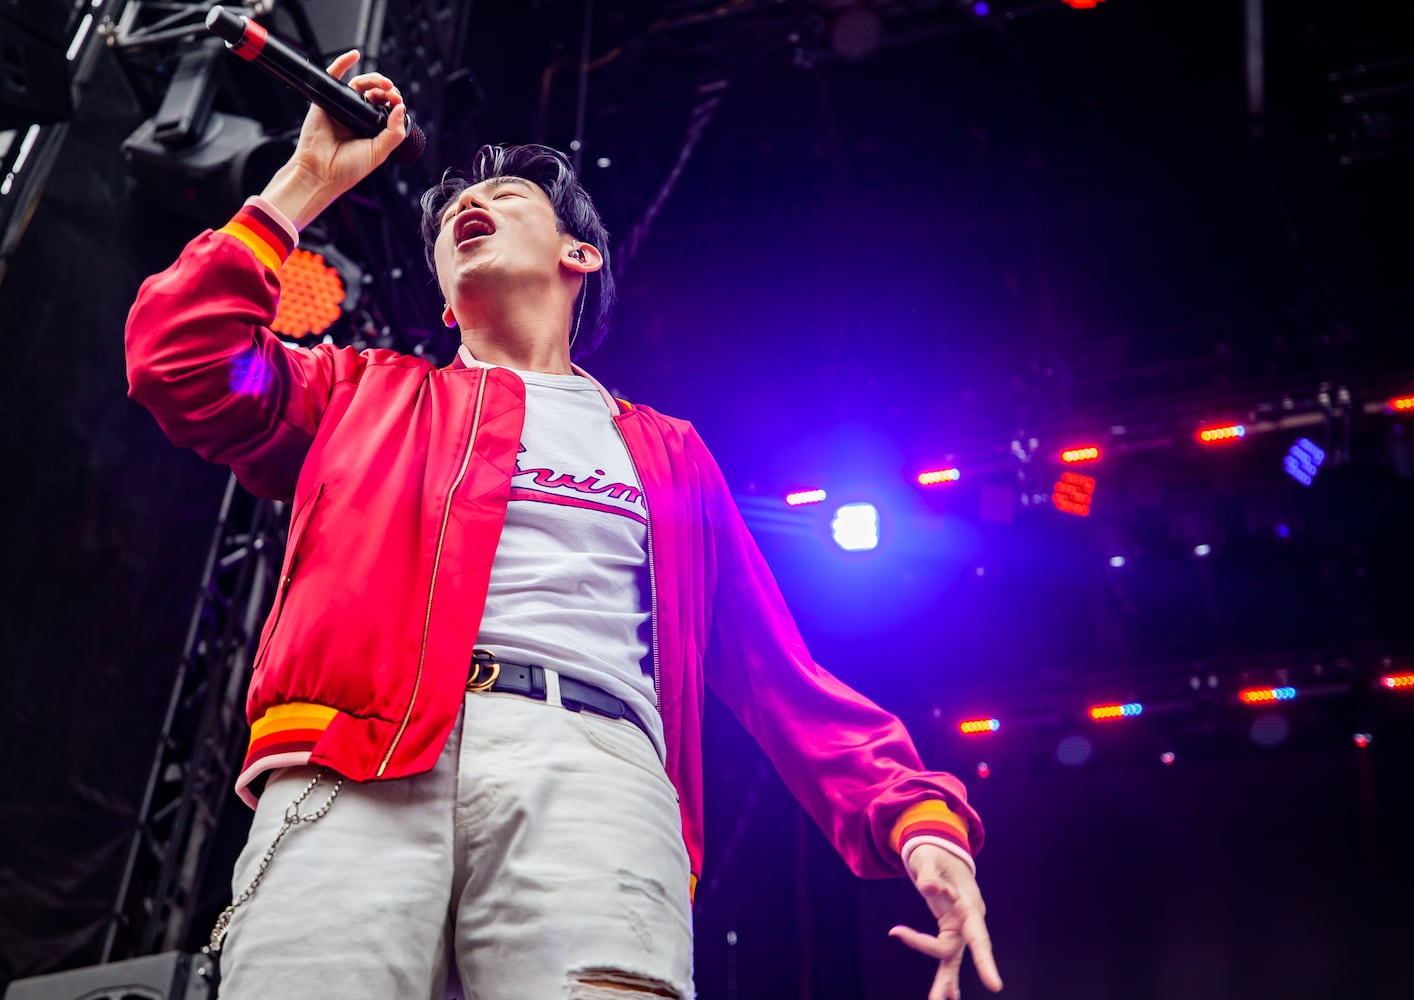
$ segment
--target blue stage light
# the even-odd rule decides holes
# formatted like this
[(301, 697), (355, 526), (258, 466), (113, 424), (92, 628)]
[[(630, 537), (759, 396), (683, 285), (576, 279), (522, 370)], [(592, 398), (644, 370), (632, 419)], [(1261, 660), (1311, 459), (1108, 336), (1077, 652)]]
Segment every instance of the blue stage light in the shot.
[(1311, 485), (1326, 457), (1325, 451), (1305, 437), (1297, 440), (1292, 446), (1284, 460), (1283, 465), (1285, 472), (1305, 486)]
[(878, 512), (872, 503), (852, 503), (843, 505), (836, 510), (831, 526), (833, 539), (845, 551), (863, 551), (875, 549), (879, 543), (879, 521)]

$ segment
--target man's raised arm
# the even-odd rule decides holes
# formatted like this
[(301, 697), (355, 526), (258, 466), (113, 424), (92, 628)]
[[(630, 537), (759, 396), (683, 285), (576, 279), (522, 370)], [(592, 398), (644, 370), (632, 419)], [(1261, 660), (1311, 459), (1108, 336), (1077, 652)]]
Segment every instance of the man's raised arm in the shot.
[[(356, 139), (315, 106), (309, 110), (295, 151), (258, 197), (252, 198), (228, 224), (195, 238), (171, 267), (143, 283), (127, 319), (126, 342), (130, 397), (150, 410), (173, 443), (192, 448), (209, 461), (231, 466), (248, 490), (270, 497), (292, 496), (296, 477), (333, 387), (339, 380), (356, 377), (362, 359), (355, 352), (322, 346), (313, 350), (289, 350), (268, 330), (279, 296), (278, 268), (297, 243), (299, 230), (386, 159), (405, 134), (406, 112), (393, 81), (379, 74), (362, 74), (349, 85), (368, 100), (394, 105), (384, 132), (371, 139)], [(357, 62), (358, 52), (348, 52), (328, 68), (340, 78)]]

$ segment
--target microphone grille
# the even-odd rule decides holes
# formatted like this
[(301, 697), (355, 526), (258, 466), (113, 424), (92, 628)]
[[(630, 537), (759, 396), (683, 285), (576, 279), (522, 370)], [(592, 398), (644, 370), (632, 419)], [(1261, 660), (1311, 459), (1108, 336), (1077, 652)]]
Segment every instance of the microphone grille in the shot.
[(409, 116), (407, 120), (407, 135), (390, 156), (393, 161), (401, 163), (412, 163), (422, 156), (426, 148), (426, 137), (424, 132)]

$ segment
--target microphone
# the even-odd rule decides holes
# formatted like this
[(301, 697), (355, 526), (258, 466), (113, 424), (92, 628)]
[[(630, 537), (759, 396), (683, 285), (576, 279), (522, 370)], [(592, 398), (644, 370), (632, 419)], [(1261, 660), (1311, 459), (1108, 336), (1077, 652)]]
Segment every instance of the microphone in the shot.
[[(360, 138), (372, 138), (384, 130), (391, 109), (373, 104), (349, 87), (309, 61), (305, 55), (266, 31), (264, 27), (247, 17), (234, 14), (219, 5), (211, 7), (205, 22), (206, 28), (224, 40), (228, 49), (279, 79), (326, 112), (334, 120)], [(425, 152), (426, 136), (409, 115), (406, 120), (408, 134), (390, 156), (392, 160), (403, 163), (413, 162)]]

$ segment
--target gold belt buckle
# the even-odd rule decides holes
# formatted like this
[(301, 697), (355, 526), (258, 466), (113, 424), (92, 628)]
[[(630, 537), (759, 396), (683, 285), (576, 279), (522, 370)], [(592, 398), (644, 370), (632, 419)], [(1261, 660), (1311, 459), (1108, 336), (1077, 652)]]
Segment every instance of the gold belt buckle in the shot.
[[(472, 668), (466, 686), (466, 691), (479, 692), (489, 690), (499, 677), (500, 665), (496, 658), (494, 653), (488, 650), (474, 650)], [(482, 677), (483, 662), (476, 658), (480, 656), (490, 657), (486, 676)]]

